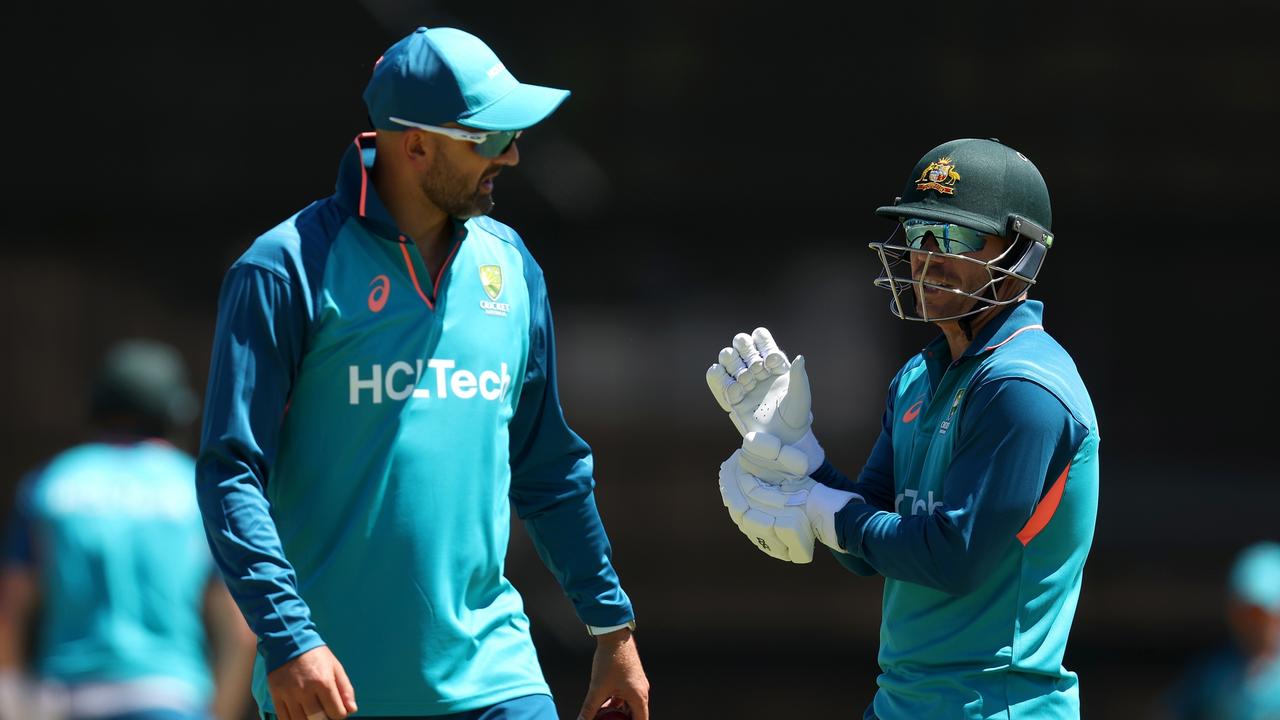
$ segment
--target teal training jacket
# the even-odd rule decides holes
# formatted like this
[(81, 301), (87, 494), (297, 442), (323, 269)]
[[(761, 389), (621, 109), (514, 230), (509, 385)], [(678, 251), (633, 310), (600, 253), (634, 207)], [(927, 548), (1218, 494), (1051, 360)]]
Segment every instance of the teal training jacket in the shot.
[(1099, 491), (1098, 423), (1082, 379), (1067, 352), (1043, 329), (1043, 304), (1027, 300), (1004, 309), (980, 331), (963, 355), (953, 363), (943, 336), (905, 363), (890, 385), (880, 436), (856, 483), (851, 483), (827, 464), (813, 476), (822, 482), (861, 493), (868, 502), (850, 504), (835, 516), (842, 552), (836, 556), (855, 573), (884, 575), (878, 687), (872, 710), (882, 720), (913, 718), (962, 719), (1079, 718), (1078, 677), (1062, 665), (1094, 530)]
[(201, 524), (192, 481), (195, 463), (188, 454), (160, 440), (122, 439), (84, 444), (62, 452), (21, 482), (6, 550), (6, 562), (31, 569), (39, 579), (41, 608), (34, 662), (38, 676), (70, 686), (92, 683), (163, 682), (168, 699), (198, 710), (207, 704), (212, 688), (202, 610), (206, 590), (214, 572)]
[(516, 232), (487, 216), (456, 223), (453, 249), (437, 277), (429, 277), (414, 242), (397, 229), (370, 181), (374, 133), (359, 135), (342, 160), (336, 194), (312, 204), (262, 236), (231, 266), (221, 288), (198, 467), (198, 495), (214, 556), (259, 642), (254, 697), (270, 711), (265, 674), (305, 651), (326, 643), (348, 671), (362, 715), (422, 715), (455, 713), (534, 693), (549, 693), (537, 661), (520, 595), (503, 574), (513, 505), (541, 555), (586, 625), (614, 626), (634, 619), (630, 602), (620, 586), (596, 506), (590, 448), (566, 425), (557, 395), (553, 326), (543, 273)]

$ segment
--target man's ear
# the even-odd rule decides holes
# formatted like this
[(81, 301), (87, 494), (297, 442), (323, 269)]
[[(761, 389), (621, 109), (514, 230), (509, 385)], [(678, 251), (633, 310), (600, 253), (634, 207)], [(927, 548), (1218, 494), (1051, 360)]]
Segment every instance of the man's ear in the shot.
[(432, 150), (429, 145), (424, 132), (405, 132), (402, 147), (405, 155), (407, 159), (414, 163), (426, 162), (430, 158)]

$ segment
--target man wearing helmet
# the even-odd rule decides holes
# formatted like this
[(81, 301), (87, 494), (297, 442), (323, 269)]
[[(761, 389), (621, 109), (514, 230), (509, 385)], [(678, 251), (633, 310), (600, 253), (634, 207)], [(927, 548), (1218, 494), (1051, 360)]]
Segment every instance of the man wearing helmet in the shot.
[(92, 382), (90, 417), (97, 437), (62, 451), (24, 478), (19, 487), (6, 541), (0, 578), (0, 720), (239, 720), (249, 707), (249, 672), (256, 642), (214, 566), (204, 535), (193, 483), (195, 460), (170, 441), (194, 420), (199, 406), (178, 348), (146, 337), (118, 341), (105, 355)]
[(831, 465), (811, 429), (810, 392), (802, 355), (790, 362), (765, 328), (737, 335), (706, 374), (713, 394), (745, 439), (720, 469), (720, 492), (734, 522), (758, 548), (775, 558), (800, 563), (811, 562), (815, 539), (828, 546), (841, 564), (857, 574), (885, 577), (877, 693), (864, 718), (1079, 718), (1078, 677), (1061, 665), (1097, 516), (1099, 428), (1089, 396), (1070, 355), (1044, 330), (1042, 303), (1026, 298), (1053, 240), (1048, 192), (1041, 174), (1025, 156), (995, 140), (961, 139), (934, 148), (916, 164), (900, 197), (875, 212), (896, 222), (890, 239), (870, 244), (882, 266), (876, 285), (891, 292), (890, 311), (902, 319), (932, 323), (943, 333), (905, 363), (889, 384), (879, 436), (864, 467), (852, 480)]

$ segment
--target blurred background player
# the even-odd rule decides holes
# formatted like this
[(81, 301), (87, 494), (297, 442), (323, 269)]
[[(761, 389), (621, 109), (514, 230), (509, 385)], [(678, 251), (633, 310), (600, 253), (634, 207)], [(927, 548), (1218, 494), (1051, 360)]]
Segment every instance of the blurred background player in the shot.
[(459, 29), (421, 27), (392, 45), (376, 64), (363, 96), (375, 131), (357, 135), (340, 162), (336, 194), (316, 202), (261, 236), (227, 272), (221, 290), (198, 467), (198, 495), (216, 560), (260, 643), (253, 687), (267, 718), (424, 717), (554, 720), (557, 712), (533, 645), (522, 597), (504, 575), (512, 506), (597, 645), (582, 714), (590, 719), (610, 697), (624, 700), (639, 720), (647, 718), (648, 684), (631, 634), (635, 615), (612, 564), (612, 549), (595, 504), (592, 450), (566, 423), (559, 402), (551, 311), (543, 272), (515, 230), (490, 218), (497, 176), (520, 160), (516, 137), (554, 113), (569, 91), (520, 83), (482, 40)]
[(22, 481), (8, 533), (0, 597), (0, 716), (4, 719), (132, 720), (241, 719), (249, 706), (248, 684), (254, 640), (211, 562), (196, 502), (193, 458), (168, 440), (194, 419), (198, 407), (177, 349), (152, 339), (120, 341), (105, 355), (93, 384), (90, 416), (98, 437), (59, 454)]
[(875, 285), (891, 292), (890, 311), (899, 318), (935, 325), (942, 333), (906, 362), (889, 383), (879, 436), (855, 482), (833, 468), (811, 430), (810, 397), (803, 356), (790, 364), (766, 329), (736, 336), (707, 372), (708, 386), (744, 437), (743, 446), (721, 466), (720, 488), (732, 519), (757, 548), (777, 559), (810, 563), (816, 536), (854, 574), (884, 576), (877, 692), (863, 717), (884, 720), (968, 718), (1079, 718), (1078, 677), (1062, 665), (1094, 529), (1098, 494), (1098, 425), (1089, 395), (1071, 357), (1045, 330), (1042, 303), (1026, 297), (1053, 240), (1048, 189), (1038, 169), (1022, 153), (991, 139), (959, 139), (935, 147), (917, 162), (895, 203), (875, 210), (896, 224), (890, 239), (872, 244), (883, 270)]
[(1280, 720), (1280, 542), (1264, 541), (1249, 546), (1239, 553), (1230, 572), (1225, 613), (1232, 642), (1216, 652), (1197, 661), (1171, 691), (1165, 716), (1174, 720)]

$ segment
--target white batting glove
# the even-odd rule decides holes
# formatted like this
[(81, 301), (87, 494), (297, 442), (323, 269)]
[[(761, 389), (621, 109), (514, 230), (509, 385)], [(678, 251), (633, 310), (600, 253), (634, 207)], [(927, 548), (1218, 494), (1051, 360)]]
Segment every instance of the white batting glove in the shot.
[(737, 450), (720, 466), (719, 485), (723, 502), (736, 526), (763, 552), (780, 560), (803, 564), (812, 562), (815, 537), (826, 545), (842, 552), (836, 537), (834, 515), (852, 500), (863, 501), (858, 494), (833, 489), (804, 476), (792, 475), (779, 484), (766, 483), (744, 467), (751, 464), (746, 450)]
[[(815, 471), (825, 461), (825, 453), (812, 433), (812, 397), (803, 356), (797, 356), (794, 362), (789, 361), (766, 328), (759, 327), (750, 335), (739, 333), (734, 337), (732, 346), (721, 350), (717, 362), (711, 365), (706, 374), (707, 383), (714, 397), (744, 438), (752, 432), (763, 432), (778, 438), (783, 445), (791, 446), (803, 453), (807, 459), (805, 476)], [(762, 471), (759, 477), (770, 482), (781, 482), (785, 473), (775, 468), (758, 468)]]

